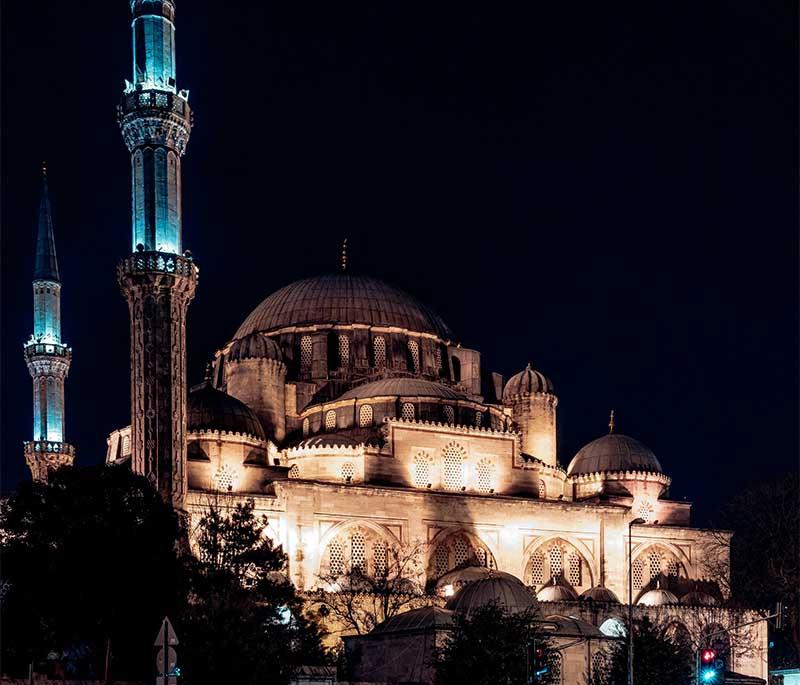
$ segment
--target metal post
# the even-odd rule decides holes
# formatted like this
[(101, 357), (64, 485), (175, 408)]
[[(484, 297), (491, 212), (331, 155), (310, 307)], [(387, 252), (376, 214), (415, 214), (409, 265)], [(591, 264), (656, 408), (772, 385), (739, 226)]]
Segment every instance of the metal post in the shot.
[(642, 518), (636, 518), (629, 522), (628, 527), (628, 579), (629, 591), (628, 614), (628, 685), (634, 685), (633, 668), (633, 615), (632, 592), (632, 526), (645, 523)]

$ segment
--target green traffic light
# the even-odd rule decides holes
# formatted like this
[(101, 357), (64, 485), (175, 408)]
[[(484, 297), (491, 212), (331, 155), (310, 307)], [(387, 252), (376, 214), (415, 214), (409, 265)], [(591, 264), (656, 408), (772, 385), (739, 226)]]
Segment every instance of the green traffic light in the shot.
[(706, 668), (701, 671), (701, 683), (714, 683), (718, 682), (718, 677), (719, 675), (716, 669), (712, 668)]

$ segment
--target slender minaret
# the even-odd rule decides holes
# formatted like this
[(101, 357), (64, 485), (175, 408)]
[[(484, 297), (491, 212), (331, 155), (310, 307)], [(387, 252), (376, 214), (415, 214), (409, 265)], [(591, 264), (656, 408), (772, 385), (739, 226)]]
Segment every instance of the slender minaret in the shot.
[(187, 91), (176, 89), (175, 54), (175, 9), (174, 0), (131, 0), (133, 43), (133, 83), (128, 81), (118, 110), (121, 132), (131, 156), (132, 190), (132, 254), (122, 260), (117, 269), (119, 284), (129, 306), (130, 320), (132, 469), (148, 478), (165, 500), (181, 511), (187, 488), (186, 459), (186, 313), (195, 291), (199, 271), (188, 252), (182, 253), (181, 228), (181, 161), (190, 135), (192, 120)]
[(25, 360), (33, 380), (33, 440), (24, 444), (25, 459), (35, 480), (46, 481), (50, 470), (72, 465), (74, 458), (74, 447), (64, 441), (64, 386), (71, 362), (71, 349), (62, 343), (60, 307), (61, 284), (56, 256), (52, 218), (45, 165), (43, 164), (43, 185), (39, 211), (35, 266), (33, 277), (34, 328), (30, 341), (24, 345)]

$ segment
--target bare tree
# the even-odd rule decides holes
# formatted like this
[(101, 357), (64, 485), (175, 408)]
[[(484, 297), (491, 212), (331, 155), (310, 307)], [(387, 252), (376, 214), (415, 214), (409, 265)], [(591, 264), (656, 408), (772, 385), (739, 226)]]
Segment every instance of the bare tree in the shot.
[(319, 577), (318, 585), (320, 589), (309, 598), (314, 600), (317, 614), (341, 627), (330, 632), (366, 634), (378, 624), (404, 611), (430, 603), (430, 599), (424, 595), (422, 587), (425, 543), (419, 542), (387, 549), (387, 563), (380, 573), (369, 574), (361, 567), (346, 563), (342, 574), (337, 575), (329, 573)]

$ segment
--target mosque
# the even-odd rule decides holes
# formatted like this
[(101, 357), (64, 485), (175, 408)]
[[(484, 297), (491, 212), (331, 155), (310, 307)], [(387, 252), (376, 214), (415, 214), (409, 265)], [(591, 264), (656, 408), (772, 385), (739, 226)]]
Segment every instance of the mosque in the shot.
[[(654, 453), (633, 437), (615, 431), (613, 412), (606, 432), (571, 456), (558, 452), (556, 386), (544, 371), (529, 364), (508, 379), (490, 370), (478, 350), (466, 348), (441, 316), (411, 295), (377, 278), (347, 271), (346, 254), (338, 271), (297, 281), (266, 296), (216, 352), (202, 383), (186, 386), (186, 312), (198, 286), (199, 265), (182, 244), (181, 166), (193, 123), (187, 92), (176, 87), (174, 0), (131, 0), (134, 66), (117, 111), (121, 130), (132, 160), (132, 250), (118, 264), (117, 280), (130, 308), (131, 423), (108, 436), (107, 463), (124, 464), (146, 477), (192, 523), (214, 497), (231, 502), (251, 497), (270, 522), (270, 533), (288, 554), (290, 580), (308, 597), (331, 589), (329, 581), (355, 569), (372, 576), (385, 575), (397, 555), (418, 555), (413, 587), (430, 591), (427, 605), (388, 619), (363, 638), (346, 638), (347, 649), (361, 639), (362, 679), (371, 667), (375, 682), (430, 682), (430, 672), (388, 673), (387, 649), (410, 649), (419, 657), (458, 612), (495, 599), (513, 611), (534, 608), (554, 626), (554, 635), (569, 642), (557, 667), (563, 683), (577, 683), (601, 658), (604, 641), (624, 634), (629, 600), (636, 615), (650, 614), (674, 635), (698, 645), (704, 636), (740, 623), (742, 615), (724, 608), (724, 585), (707, 578), (710, 551), (725, 533), (691, 527), (689, 503), (669, 499), (670, 478)], [(34, 388), (34, 437), (24, 448), (34, 478), (45, 479), (49, 469), (72, 464), (76, 452), (64, 439), (64, 386), (71, 354), (60, 335), (60, 281), (45, 176), (34, 279), (34, 334), (24, 349)], [(763, 623), (723, 638), (730, 669), (761, 683), (767, 678), (767, 630)], [(422, 664), (422, 657), (401, 662)]]

